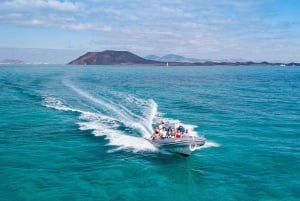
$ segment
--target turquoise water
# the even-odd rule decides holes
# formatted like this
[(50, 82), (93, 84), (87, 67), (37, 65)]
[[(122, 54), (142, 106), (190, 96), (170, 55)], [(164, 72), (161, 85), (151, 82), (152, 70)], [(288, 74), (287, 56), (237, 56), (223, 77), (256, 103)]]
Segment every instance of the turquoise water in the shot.
[[(184, 67), (100, 66), (4, 66), (0, 67), (0, 178), (0, 201), (29, 200), (152, 200), (244, 200), (300, 200), (300, 68), (290, 67), (285, 68), (275, 67)], [(152, 123), (161, 119), (178, 120), (196, 134), (205, 136), (208, 144), (188, 157), (161, 153), (144, 139), (150, 135)]]

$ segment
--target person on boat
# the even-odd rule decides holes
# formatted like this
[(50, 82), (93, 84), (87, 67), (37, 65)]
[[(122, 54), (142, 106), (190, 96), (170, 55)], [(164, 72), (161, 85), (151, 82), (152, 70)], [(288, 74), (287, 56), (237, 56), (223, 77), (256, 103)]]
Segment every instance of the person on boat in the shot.
[(165, 125), (163, 121), (161, 121), (158, 127), (161, 131), (162, 130), (165, 128)]
[(165, 137), (168, 138), (172, 137), (171, 136), (172, 129), (170, 128), (164, 128), (166, 129), (166, 133)]
[(169, 129), (168, 129), (165, 127), (164, 127), (161, 133), (162, 133), (162, 138), (168, 138), (170, 136)]
[(178, 131), (179, 129), (182, 135), (185, 133), (185, 128), (184, 127), (180, 125), (178, 129)]
[(158, 127), (156, 127), (154, 131), (154, 132), (151, 137), (153, 141), (155, 139), (156, 139), (164, 137), (163, 136)]
[(178, 129), (175, 135), (176, 138), (181, 138), (182, 136), (182, 134), (179, 129)]
[(171, 138), (174, 138), (176, 133), (175, 132), (175, 131), (172, 127), (170, 131)]

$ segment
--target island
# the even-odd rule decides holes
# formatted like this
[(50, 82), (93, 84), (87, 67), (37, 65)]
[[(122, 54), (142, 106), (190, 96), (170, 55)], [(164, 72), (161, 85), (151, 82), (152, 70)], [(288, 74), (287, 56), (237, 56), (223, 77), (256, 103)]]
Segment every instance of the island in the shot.
[(105, 50), (107, 51), (99, 52), (89, 52), (70, 62), (69, 63), (69, 64), (82, 65), (132, 65), (136, 64), (159, 65), (163, 65), (166, 63), (164, 62), (157, 61), (145, 59), (134, 54), (128, 51), (123, 51)]
[(246, 62), (217, 62), (213, 61), (195, 62), (191, 62), (169, 61), (171, 62), (165, 61), (161, 61), (146, 59), (139, 56), (128, 51), (106, 50), (102, 52), (88, 52), (67, 64), (74, 65), (145, 65), (168, 66), (214, 66), (218, 65), (231, 66), (239, 66), (260, 65), (269, 66), (273, 65), (280, 66), (300, 66), (300, 63), (273, 63), (264, 61), (262, 62), (244, 61)]
[(25, 62), (21, 60), (15, 59), (3, 59), (5, 60), (1, 60), (0, 63), (1, 64), (25, 64)]

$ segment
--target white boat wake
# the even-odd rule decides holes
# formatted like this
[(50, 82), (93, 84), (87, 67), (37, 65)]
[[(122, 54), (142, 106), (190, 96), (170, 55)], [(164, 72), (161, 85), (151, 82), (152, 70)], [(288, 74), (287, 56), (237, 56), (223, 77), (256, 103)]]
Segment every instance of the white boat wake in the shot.
[[(157, 109), (157, 105), (155, 101), (151, 99), (147, 100), (141, 99), (124, 93), (116, 92), (110, 92), (109, 97), (101, 96), (98, 94), (92, 93), (92, 90), (86, 90), (75, 85), (70, 81), (63, 81), (63, 83), (66, 87), (76, 94), (76, 98), (80, 99), (81, 101), (90, 106), (90, 108), (77, 108), (66, 103), (67, 101), (47, 95), (45, 96), (42, 104), (47, 107), (62, 111), (79, 112), (78, 125), (80, 130), (91, 130), (93, 135), (98, 136), (104, 136), (108, 141), (108, 145), (116, 146), (116, 148), (109, 151), (114, 151), (122, 149), (129, 149), (134, 152), (149, 151), (157, 151), (156, 147), (144, 138), (149, 138), (152, 133), (152, 126), (155, 122), (159, 122), (163, 118), (161, 114), (158, 113)], [(196, 126), (180, 123), (187, 128), (192, 135), (197, 135), (197, 133), (194, 129)], [(168, 119), (170, 121), (180, 122), (178, 120)], [(211, 146), (215, 146), (213, 143)]]

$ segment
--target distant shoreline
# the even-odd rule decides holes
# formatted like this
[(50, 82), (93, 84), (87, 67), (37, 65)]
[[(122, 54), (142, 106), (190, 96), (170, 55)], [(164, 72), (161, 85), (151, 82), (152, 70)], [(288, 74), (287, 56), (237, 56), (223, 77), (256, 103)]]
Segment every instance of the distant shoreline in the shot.
[(239, 65), (240, 67), (247, 66), (267, 66), (288, 67), (300, 67), (300, 63), (290, 63), (286, 64), (278, 63), (261, 63), (263, 62), (258, 63), (252, 62), (254, 63), (249, 64), (231, 63), (220, 63), (216, 62), (212, 64), (200, 63), (194, 64), (196, 63), (184, 63), (176, 62), (176, 64), (170, 62), (168, 66), (164, 64), (145, 64), (131, 63), (111, 64), (65, 64), (45, 63), (0, 63), (0, 66), (32, 66), (30, 65), (39, 66), (37, 65), (44, 66), (49, 66), (53, 65), (62, 66), (139, 66), (160, 67), (167, 67), (165, 68), (172, 67), (181, 67), (179, 66), (186, 67), (199, 67), (204, 66), (202, 67), (209, 66), (222, 66), (227, 67), (234, 66), (238, 67)]
[(300, 66), (300, 63), (290, 62), (292, 63), (281, 63), (277, 62), (275, 63), (263, 61), (264, 62), (255, 62), (251, 61), (241, 62), (216, 62), (212, 61), (198, 62), (185, 62), (169, 61), (171, 62), (165, 61), (158, 61), (146, 59), (132, 53), (128, 51), (120, 51), (108, 50), (101, 52), (88, 52), (67, 64), (74, 65), (141, 65), (164, 66), (168, 67), (171, 66), (256, 66), (260, 65), (271, 66), (283, 66), (281, 67), (290, 66)]
[(67, 65), (97, 65), (101, 66), (110, 65), (117, 65), (126, 66), (130, 65), (151, 66), (164, 66), (168, 67), (175, 66), (263, 66), (278, 66), (282, 67), (293, 66), (300, 66), (300, 63), (296, 62), (272, 62), (264, 61), (260, 62), (248, 61), (220, 61), (202, 60), (191, 58), (186, 58), (179, 55), (171, 55), (174, 57), (144, 57), (144, 58), (134, 54), (128, 51), (121, 51), (107, 50), (102, 52), (88, 52), (74, 60), (70, 62), (66, 63), (42, 62), (29, 62), (19, 59), (6, 59), (0, 60), (0, 65)]

